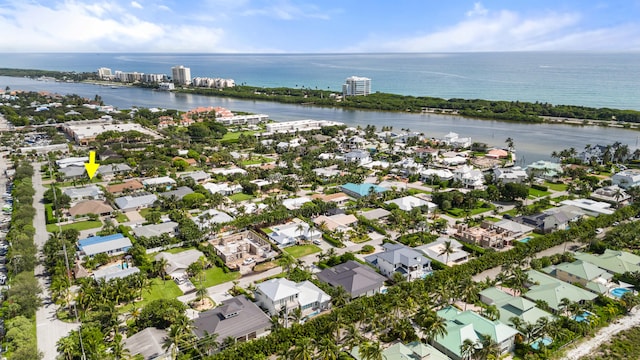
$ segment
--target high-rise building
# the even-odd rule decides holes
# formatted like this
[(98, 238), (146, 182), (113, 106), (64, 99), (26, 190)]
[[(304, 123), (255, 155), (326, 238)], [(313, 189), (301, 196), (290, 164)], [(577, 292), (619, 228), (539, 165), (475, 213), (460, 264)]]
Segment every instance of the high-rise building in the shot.
[(184, 67), (183, 65), (179, 65), (179, 66), (172, 67), (172, 78), (174, 83), (180, 85), (190, 85), (191, 83), (191, 77), (190, 68)]
[(110, 79), (112, 76), (112, 72), (110, 68), (102, 67), (100, 68), (99, 68), (97, 72), (100, 79)]
[(345, 82), (342, 87), (343, 91), (343, 96), (365, 96), (371, 94), (371, 79), (365, 77), (351, 76), (345, 80)]

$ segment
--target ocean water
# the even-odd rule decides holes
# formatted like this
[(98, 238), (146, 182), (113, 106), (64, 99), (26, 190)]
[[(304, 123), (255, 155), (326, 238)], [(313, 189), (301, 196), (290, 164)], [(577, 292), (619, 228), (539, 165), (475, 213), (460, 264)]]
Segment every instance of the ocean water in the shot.
[(510, 53), (447, 53), (425, 54), (292, 54), (288, 55), (254, 54), (227, 55), (213, 54), (83, 53), (56, 53), (0, 54), (0, 67), (76, 71), (95, 71), (100, 67), (108, 67), (115, 70), (170, 74), (172, 66), (180, 64), (191, 68), (192, 76), (233, 78), (237, 83), (268, 87), (284, 86), (339, 90), (345, 78), (352, 75), (364, 76), (372, 79), (372, 90), (406, 95), (456, 98), (525, 101), (640, 110), (640, 53), (540, 52)]

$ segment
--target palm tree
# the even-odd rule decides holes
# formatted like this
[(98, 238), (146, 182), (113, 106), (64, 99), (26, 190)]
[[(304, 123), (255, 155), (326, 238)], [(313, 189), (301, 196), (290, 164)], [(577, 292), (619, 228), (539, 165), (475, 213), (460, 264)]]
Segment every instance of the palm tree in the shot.
[(480, 358), (485, 359), (497, 359), (500, 354), (500, 347), (491, 336), (487, 335), (481, 335), (481, 344), (482, 348), (479, 351)]
[(361, 334), (359, 328), (355, 324), (351, 323), (346, 326), (345, 331), (345, 335), (342, 337), (341, 342), (346, 349), (350, 351), (356, 346), (361, 343), (364, 338)]
[(203, 337), (198, 341), (198, 349), (202, 355), (210, 355), (213, 350), (217, 349), (220, 345), (218, 342), (218, 338), (219, 334), (215, 333), (208, 333), (206, 330)]
[(380, 342), (376, 341), (366, 341), (360, 344), (359, 350), (359, 354), (362, 360), (384, 360), (382, 348)]
[(124, 358), (128, 358), (130, 354), (129, 350), (123, 346), (124, 344), (122, 340), (122, 334), (118, 333), (117, 332), (112, 343), (111, 352), (112, 354), (115, 358), (117, 360)]
[(199, 301), (201, 306), (203, 305), (207, 295), (208, 295), (207, 288), (204, 286), (200, 284), (196, 289), (196, 300)]
[(336, 344), (334, 340), (329, 336), (324, 336), (318, 343), (317, 347), (318, 353), (318, 358), (326, 360), (338, 360), (340, 353), (340, 348)]
[(559, 304), (558, 305), (559, 308), (563, 310), (565, 316), (568, 316), (568, 309), (572, 302), (567, 298), (562, 298)]
[(445, 319), (439, 316), (434, 312), (432, 310), (432, 315), (421, 325), (421, 329), (427, 340), (428, 343), (439, 337), (443, 337), (448, 334), (447, 327), (447, 323)]
[(438, 255), (441, 256), (446, 254), (446, 258), (445, 265), (449, 266), (448, 262), (450, 254), (454, 253), (457, 250), (452, 246), (452, 242), (450, 240), (443, 243), (443, 246)]
[(277, 262), (279, 266), (281, 266), (284, 271), (286, 271), (288, 276), (290, 275), (292, 267), (296, 262), (295, 258), (289, 254), (285, 252), (283, 252), (281, 256), (278, 260)]
[(463, 342), (460, 347), (460, 351), (462, 359), (465, 360), (469, 360), (473, 358), (478, 349), (478, 345), (469, 339), (468, 338), (463, 341)]
[(289, 359), (294, 360), (313, 360), (314, 357), (316, 344), (314, 339), (307, 337), (298, 340), (295, 345), (290, 354)]

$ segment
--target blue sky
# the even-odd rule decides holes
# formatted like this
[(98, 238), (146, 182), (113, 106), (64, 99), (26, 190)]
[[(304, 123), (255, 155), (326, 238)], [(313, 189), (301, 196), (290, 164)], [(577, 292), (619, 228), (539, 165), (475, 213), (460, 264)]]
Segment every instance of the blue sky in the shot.
[(538, 0), (534, 1), (488, 0), (484, 1), (388, 0), (355, 1), (351, 0), (296, 1), (292, 0), (103, 0), (90, 1), (71, 0), (0, 0), (0, 52), (190, 52), (223, 53), (431, 52), (584, 50), (589, 51), (640, 51), (640, 0), (585, 1), (581, 0)]

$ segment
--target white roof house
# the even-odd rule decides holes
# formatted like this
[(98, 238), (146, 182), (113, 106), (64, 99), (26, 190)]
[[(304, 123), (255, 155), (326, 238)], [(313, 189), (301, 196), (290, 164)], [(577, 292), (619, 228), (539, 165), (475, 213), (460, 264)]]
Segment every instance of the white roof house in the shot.
[(169, 221), (163, 223), (146, 225), (138, 227), (132, 229), (133, 234), (137, 237), (144, 237), (148, 238), (153, 237), (160, 236), (165, 233), (169, 234), (171, 236), (177, 235), (178, 229), (178, 222)]
[(400, 210), (409, 212), (415, 208), (423, 208), (430, 212), (436, 209), (437, 205), (431, 202), (418, 198), (414, 196), (407, 196), (395, 199), (387, 201), (385, 201), (385, 204), (396, 204)]
[(522, 183), (528, 179), (528, 175), (525, 170), (520, 167), (512, 167), (508, 168), (494, 168), (494, 179), (499, 182), (504, 183)]
[(572, 205), (577, 207), (581, 209), (589, 215), (593, 216), (597, 216), (601, 214), (613, 214), (615, 210), (611, 209), (611, 204), (604, 202), (600, 202), (589, 199), (576, 199), (572, 200), (565, 200), (560, 203), (563, 205)]
[(625, 189), (636, 186), (640, 186), (640, 170), (636, 169), (628, 169), (617, 173), (613, 175), (611, 179), (613, 184)]
[(142, 194), (135, 196), (129, 195), (117, 198), (114, 201), (118, 207), (120, 209), (124, 211), (151, 206), (157, 200), (157, 196), (154, 194)]
[(292, 210), (300, 209), (303, 204), (313, 201), (311, 199), (305, 196), (301, 197), (288, 199), (283, 200), (282, 205), (286, 207), (287, 209)]
[(209, 209), (191, 219), (201, 229), (206, 228), (212, 225), (228, 223), (234, 220), (233, 217), (223, 212), (213, 209)]
[(213, 194), (217, 193), (225, 196), (234, 194), (242, 191), (242, 186), (238, 184), (222, 183), (206, 183), (202, 185), (202, 186)]
[(75, 187), (63, 189), (63, 193), (71, 198), (71, 200), (88, 199), (95, 199), (102, 198), (103, 194), (102, 190), (96, 185), (89, 185), (77, 188)]
[(86, 157), (71, 157), (62, 159), (54, 161), (59, 168), (64, 168), (70, 166), (84, 166), (84, 163), (88, 162), (90, 158)]
[(309, 281), (305, 281), (300, 283), (296, 283), (284, 278), (276, 278), (258, 284), (255, 291), (256, 299), (259, 305), (268, 311), (272, 315), (277, 315), (283, 309), (291, 310), (298, 308), (302, 310), (304, 315), (311, 316), (322, 310), (328, 309), (330, 305), (331, 297), (315, 285)]
[(314, 228), (309, 226), (306, 222), (296, 219), (297, 221), (283, 225), (281, 225), (270, 227), (273, 231), (268, 235), (269, 239), (275, 242), (278, 246), (283, 247), (296, 244), (297, 240), (304, 240), (309, 241), (320, 238), (321, 232)]
[(195, 262), (199, 259), (205, 255), (203, 253), (195, 249), (188, 250), (173, 254), (172, 253), (162, 252), (156, 255), (154, 259), (157, 261), (161, 259), (166, 259), (165, 272), (173, 277), (180, 277), (185, 273), (188, 266)]
[(142, 183), (145, 187), (148, 186), (172, 185), (176, 183), (176, 181), (170, 177), (166, 176), (163, 177), (151, 178), (143, 180)]
[[(431, 179), (432, 177), (436, 177), (440, 180), (450, 180), (453, 178), (453, 174), (450, 170), (446, 169), (427, 169), (420, 172), (421, 178), (423, 181), (427, 181)], [(466, 163), (466, 158), (465, 161)]]
[(464, 165), (454, 170), (454, 179), (459, 180), (467, 188), (477, 189), (482, 187), (484, 183), (484, 177), (483, 173), (479, 170), (467, 165)]

